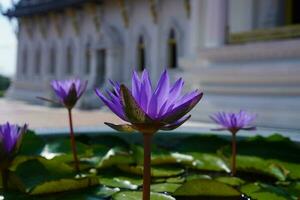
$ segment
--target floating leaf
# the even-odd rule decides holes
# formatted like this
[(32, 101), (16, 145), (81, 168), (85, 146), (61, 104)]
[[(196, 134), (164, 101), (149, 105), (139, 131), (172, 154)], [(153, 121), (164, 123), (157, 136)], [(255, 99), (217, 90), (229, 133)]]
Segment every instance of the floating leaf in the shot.
[(19, 151), (19, 154), (22, 155), (31, 156), (40, 155), (46, 143), (45, 142), (42, 138), (38, 136), (32, 131), (28, 130), (26, 134), (23, 135), (23, 137), (21, 147)]
[(18, 165), (14, 173), (14, 174), (19, 180), (18, 182), (20, 183), (19, 188), (24, 191), (31, 194), (37, 194), (58, 192), (71, 190), (83, 188), (98, 184), (98, 177), (93, 177), (83, 176), (76, 178), (74, 173), (72, 169), (67, 165), (53, 161), (40, 158), (41, 159), (36, 159), (28, 160)]
[(163, 192), (172, 193), (176, 191), (181, 185), (182, 184), (170, 183), (159, 183), (157, 184), (152, 184), (151, 187), (151, 191), (156, 192)]
[(190, 166), (194, 169), (202, 170), (215, 171), (221, 171), (230, 172), (229, 166), (225, 163), (225, 161), (218, 156), (216, 155), (205, 153), (196, 152), (188, 153), (195, 159), (192, 166)]
[(242, 194), (235, 189), (223, 183), (214, 180), (204, 179), (195, 179), (186, 182), (174, 192), (175, 197), (176, 196), (205, 196), (232, 197), (239, 196)]
[(115, 165), (120, 165), (125, 164), (125, 165), (134, 163), (134, 160), (128, 150), (122, 147), (115, 147), (111, 149), (106, 153), (106, 154), (101, 160), (97, 167), (100, 168), (106, 168)]
[[(127, 191), (125, 192), (120, 192), (114, 195), (113, 196), (113, 200), (141, 200), (142, 198), (142, 192), (133, 192)], [(176, 199), (172, 197), (164, 194), (156, 193), (151, 193), (151, 197), (150, 195), (151, 200), (174, 200)]]
[[(154, 165), (169, 164), (180, 163), (185, 164), (192, 165), (194, 158), (190, 155), (188, 155), (176, 152), (171, 152), (161, 148), (156, 147), (158, 146), (153, 145), (152, 147), (151, 158), (151, 164)], [(138, 145), (131, 145), (131, 149), (133, 150), (133, 154), (136, 161), (138, 165), (143, 165), (143, 155), (144, 157), (143, 147)]]
[[(177, 176), (185, 172), (184, 171), (184, 170), (180, 168), (176, 167), (168, 166), (155, 166), (151, 167), (151, 176), (154, 177), (164, 177)], [(126, 172), (138, 175), (143, 175), (143, 167), (141, 166), (136, 166), (122, 165), (117, 166), (123, 171)]]
[(258, 183), (252, 183), (254, 184), (249, 184), (241, 187), (241, 192), (252, 198), (262, 200), (297, 200), (292, 196), (288, 193), (288, 192), (281, 188), (272, 186), (270, 185)]
[(141, 177), (128, 174), (123, 174), (125, 173), (115, 170), (109, 170), (104, 171), (100, 171), (99, 173), (99, 177), (100, 183), (106, 186), (120, 188), (128, 189), (132, 190), (136, 190), (138, 187), (142, 185), (142, 181)]
[[(73, 161), (72, 149), (71, 147), (70, 140), (68, 139), (60, 139), (62, 140), (57, 140), (53, 142), (47, 143), (44, 148), (42, 152), (41, 151), (41, 156), (42, 156), (48, 159), (52, 159), (55, 158), (55, 159), (60, 161), (67, 162)], [(82, 143), (77, 141), (76, 143), (77, 151), (79, 157), (92, 156), (92, 149), (86, 145)]]
[(61, 179), (53, 181), (49, 181), (36, 186), (30, 192), (30, 194), (35, 195), (44, 194), (61, 192), (66, 191), (75, 190), (89, 187), (94, 186), (99, 184), (98, 178), (96, 177), (84, 177), (80, 178), (66, 179)]
[(245, 184), (245, 181), (237, 177), (218, 177), (214, 180), (216, 180), (220, 182), (224, 183), (231, 186), (239, 186)]
[(286, 178), (286, 173), (279, 165), (275, 165), (271, 162), (267, 160), (265, 160), (261, 158), (250, 156), (242, 156), (238, 155), (237, 158), (237, 167), (238, 171), (242, 171), (247, 172), (260, 174), (268, 176), (284, 181)]

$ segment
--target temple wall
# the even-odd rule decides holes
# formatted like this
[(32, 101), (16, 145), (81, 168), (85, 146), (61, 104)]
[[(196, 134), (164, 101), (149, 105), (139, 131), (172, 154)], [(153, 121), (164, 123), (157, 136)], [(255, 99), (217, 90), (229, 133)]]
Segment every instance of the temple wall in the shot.
[[(9, 97), (25, 100), (36, 103), (42, 103), (36, 100), (35, 96), (49, 96), (53, 95), (49, 89), (49, 82), (53, 79), (61, 79), (73, 77), (77, 77), (89, 80), (90, 95), (81, 101), (87, 107), (93, 107), (98, 105), (94, 97), (92, 90), (96, 87), (104, 87), (108, 85), (108, 79), (112, 79), (126, 82), (130, 82), (131, 70), (137, 67), (137, 46), (139, 37), (143, 36), (146, 48), (146, 66), (150, 71), (153, 79), (157, 79), (161, 71), (167, 67), (167, 43), (170, 30), (174, 29), (176, 33), (176, 38), (178, 45), (178, 53), (179, 57), (183, 57), (189, 48), (186, 39), (189, 32), (189, 20), (185, 9), (183, 0), (170, 0), (160, 1), (157, 5), (156, 11), (158, 17), (155, 23), (148, 1), (132, 0), (126, 4), (130, 26), (126, 27), (122, 17), (120, 7), (115, 1), (106, 1), (97, 11), (100, 21), (100, 28), (97, 29), (93, 20), (94, 15), (85, 9), (77, 10), (76, 13), (77, 17), (73, 18), (66, 14), (59, 16), (59, 20), (55, 21), (51, 18), (41, 18), (43, 26), (36, 25), (36, 19), (32, 19), (30, 23), (21, 20), (19, 33), (17, 74), (13, 85), (8, 94)], [(105, 75), (97, 74), (97, 50), (106, 49), (106, 64)], [(90, 72), (86, 73), (85, 67), (86, 61), (85, 53), (88, 43), (91, 50), (91, 55), (90, 59), (91, 67)], [(51, 62), (50, 52), (51, 48), (55, 49), (55, 70), (54, 74), (50, 74)], [(100, 76), (104, 76), (105, 82), (99, 86), (97, 82)], [(23, 51), (27, 51), (27, 64), (25, 67)], [(68, 49), (71, 49), (72, 55), (71, 61), (68, 61)], [(68, 72), (68, 62), (74, 63), (72, 69)], [(174, 77), (180, 69), (173, 70)], [(78, 33), (74, 24), (74, 18), (77, 24)], [(37, 63), (39, 63), (39, 72), (37, 72)], [(26, 67), (26, 74), (21, 70)], [(42, 31), (42, 27), (46, 30), (46, 34)], [(40, 61), (38, 59), (40, 53)]]

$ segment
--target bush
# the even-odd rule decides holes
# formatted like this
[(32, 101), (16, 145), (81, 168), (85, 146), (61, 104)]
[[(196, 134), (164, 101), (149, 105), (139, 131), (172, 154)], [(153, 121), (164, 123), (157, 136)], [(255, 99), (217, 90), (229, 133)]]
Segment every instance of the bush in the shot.
[(8, 89), (10, 85), (10, 81), (11, 82), (9, 78), (4, 76), (0, 75), (0, 91), (4, 91)]

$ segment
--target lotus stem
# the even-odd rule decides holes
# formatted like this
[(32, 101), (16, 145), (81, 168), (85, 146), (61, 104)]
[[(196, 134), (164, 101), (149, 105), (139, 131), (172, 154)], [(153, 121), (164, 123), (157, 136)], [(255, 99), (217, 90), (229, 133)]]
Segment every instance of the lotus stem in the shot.
[(6, 191), (8, 187), (8, 171), (5, 169), (4, 169), (1, 171), (2, 175), (1, 173), (2, 177), (2, 186), (4, 191)]
[(70, 109), (68, 109), (69, 122), (70, 130), (70, 138), (72, 150), (74, 162), (75, 164), (75, 171), (78, 173), (80, 171), (79, 162), (77, 155), (77, 149), (75, 139), (73, 125), (72, 114), (72, 110)]
[(151, 176), (151, 148), (152, 138), (152, 134), (146, 133), (143, 134), (144, 144), (144, 158), (143, 177), (143, 200), (150, 200), (150, 194)]
[(235, 176), (236, 174), (236, 156), (237, 152), (236, 137), (236, 133), (233, 133), (232, 136), (232, 159), (231, 168), (231, 172), (232, 176)]

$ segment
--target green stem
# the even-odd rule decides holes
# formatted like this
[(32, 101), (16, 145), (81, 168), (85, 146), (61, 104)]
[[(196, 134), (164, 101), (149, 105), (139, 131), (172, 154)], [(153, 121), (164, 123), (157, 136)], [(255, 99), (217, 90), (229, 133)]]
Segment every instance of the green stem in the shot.
[(68, 109), (69, 122), (70, 128), (70, 138), (72, 150), (74, 162), (75, 164), (75, 169), (77, 173), (80, 171), (79, 162), (77, 155), (77, 149), (75, 139), (73, 125), (72, 114), (72, 110), (70, 109)]
[(236, 138), (236, 133), (233, 133), (232, 136), (232, 157), (231, 170), (232, 176), (235, 176), (236, 174), (236, 155), (237, 151)]
[(143, 200), (150, 200), (150, 194), (151, 176), (151, 148), (152, 134), (146, 134), (143, 134), (144, 144), (144, 159), (143, 178)]

